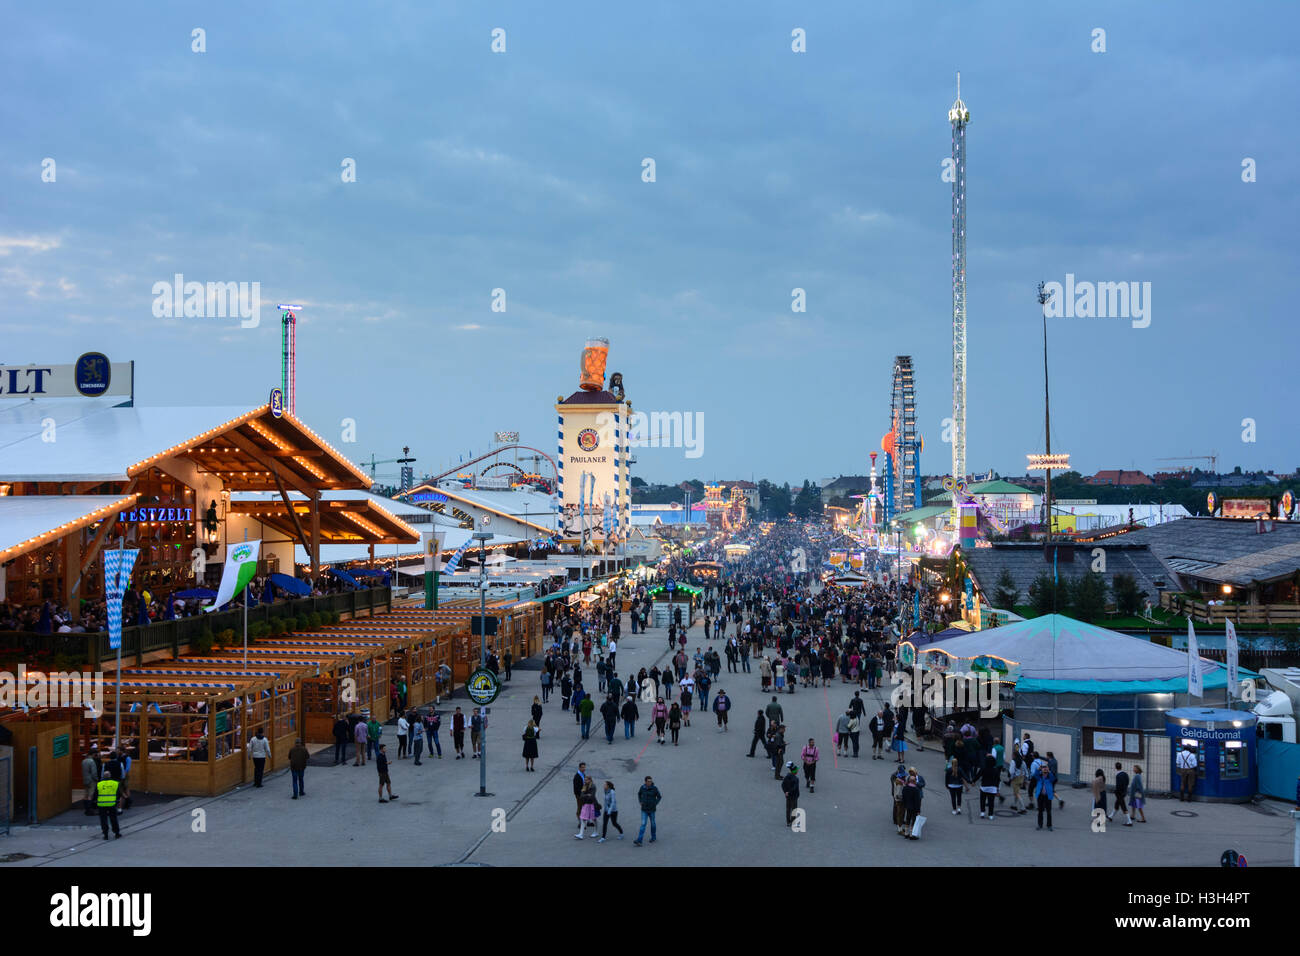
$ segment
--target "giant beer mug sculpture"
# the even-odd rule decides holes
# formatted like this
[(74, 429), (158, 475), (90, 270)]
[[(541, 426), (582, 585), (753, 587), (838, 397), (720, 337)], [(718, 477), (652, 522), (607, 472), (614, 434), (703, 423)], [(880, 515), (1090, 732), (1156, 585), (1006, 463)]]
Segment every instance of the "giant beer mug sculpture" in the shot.
[(589, 391), (600, 391), (604, 388), (605, 368), (610, 344), (608, 338), (597, 337), (588, 339), (581, 354), (580, 371), (580, 388)]

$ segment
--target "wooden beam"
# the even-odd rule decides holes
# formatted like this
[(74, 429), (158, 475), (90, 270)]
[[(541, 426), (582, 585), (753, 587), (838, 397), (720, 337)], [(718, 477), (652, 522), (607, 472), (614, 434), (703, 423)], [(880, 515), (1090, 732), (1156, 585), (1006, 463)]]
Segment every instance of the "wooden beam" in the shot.
[(314, 581), (319, 577), (320, 569), (320, 528), (319, 493), (314, 493), (311, 498), (312, 538), (311, 545), (309, 549), (312, 565), (312, 576)]
[[(225, 437), (254, 460), (278, 477), (277, 470), (274, 460), (262, 449), (249, 439), (235, 431), (231, 431)], [(316, 493), (316, 489), (304, 479), (292, 473), (283, 476), (293, 488), (309, 497)]]
[(292, 502), (289, 499), (278, 469), (273, 464), (271, 468), (281, 497), (304, 548), (310, 550), (310, 546)]
[[(119, 515), (114, 513), (104, 519), (100, 529), (82, 555), (76, 582), (72, 587), (72, 594), (77, 594), (81, 581), (90, 565), (95, 560), (116, 523)], [(133, 494), (139, 480), (138, 477), (131, 479), (121, 494), (125, 496)]]

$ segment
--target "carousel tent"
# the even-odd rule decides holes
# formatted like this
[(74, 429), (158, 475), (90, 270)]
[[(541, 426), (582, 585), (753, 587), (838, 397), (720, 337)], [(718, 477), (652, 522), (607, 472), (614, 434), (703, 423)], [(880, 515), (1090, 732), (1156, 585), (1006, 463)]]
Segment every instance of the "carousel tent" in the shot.
[[(957, 658), (995, 657), (1018, 664), (1017, 693), (1104, 694), (1188, 693), (1188, 658), (1186, 653), (1063, 616), (1052, 614), (943, 640), (942, 651)], [(1205, 690), (1226, 687), (1226, 668), (1202, 657), (1200, 664)], [(1254, 676), (1242, 668), (1242, 676)]]

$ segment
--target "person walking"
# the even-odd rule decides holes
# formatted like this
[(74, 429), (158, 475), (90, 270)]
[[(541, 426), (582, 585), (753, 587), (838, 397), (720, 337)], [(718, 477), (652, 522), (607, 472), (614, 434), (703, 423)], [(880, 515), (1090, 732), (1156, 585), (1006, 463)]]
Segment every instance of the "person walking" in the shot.
[(1036, 782), (1036, 802), (1038, 817), (1037, 830), (1043, 830), (1044, 811), (1046, 815), (1047, 830), (1052, 831), (1052, 801), (1055, 795), (1053, 782), (1048, 767), (1045, 762), (1040, 765), (1039, 776)]
[(674, 746), (678, 746), (679, 740), (679, 735), (683, 722), (683, 713), (680, 704), (675, 701), (668, 713), (668, 726)]
[(679, 700), (684, 722), (686, 726), (690, 726), (690, 719), (694, 688), (694, 680), (691, 676), (686, 676), (679, 681), (679, 687), (680, 691)]
[(662, 799), (662, 794), (654, 784), (652, 777), (647, 775), (641, 787), (638, 791), (638, 801), (641, 812), (641, 826), (637, 837), (633, 845), (638, 847), (642, 846), (647, 823), (650, 828), (650, 844), (657, 841), (657, 825), (656, 818), (657, 808)]
[(1106, 781), (1104, 771), (1099, 768), (1095, 771), (1091, 786), (1093, 801), (1093, 816), (1095, 816), (1095, 811), (1100, 809), (1104, 815), (1107, 809), (1107, 802)]
[(471, 715), (470, 726), (470, 731), (472, 751), (472, 756), (476, 759), (481, 756), (480, 743), (482, 731), (484, 723), (484, 708), (475, 708)]
[(788, 761), (785, 766), (787, 772), (781, 783), (781, 788), (785, 798), (785, 823), (788, 828), (794, 821), (794, 815), (798, 805), (799, 785), (796, 764), (792, 761)]
[(884, 742), (886, 738), (884, 714), (879, 710), (869, 723), (869, 729), (872, 735), (872, 759), (883, 759)]
[(945, 785), (950, 795), (951, 811), (953, 815), (959, 815), (961, 811), (963, 794), (965, 785), (962, 775), (958, 758), (954, 755), (948, 759), (945, 765)]
[(540, 735), (540, 725), (544, 711), (542, 703), (538, 697), (535, 695), (530, 709), (530, 716), (538, 735)]
[(1197, 776), (1198, 758), (1190, 746), (1186, 746), (1176, 755), (1175, 764), (1180, 780), (1179, 802), (1191, 802), (1193, 795)]
[(765, 742), (767, 726), (767, 721), (762, 709), (758, 709), (753, 729), (753, 735), (751, 743), (751, 749), (747, 757), (754, 758), (757, 746)]
[(397, 721), (397, 735), (399, 751), (398, 754), (398, 759), (404, 759), (407, 755), (407, 748), (408, 736), (410, 729), (410, 724), (405, 714), (399, 714)]
[(1147, 823), (1144, 812), (1145, 802), (1145, 793), (1141, 765), (1134, 765), (1132, 778), (1129, 787), (1129, 791), (1132, 809), (1139, 817), (1140, 822)]
[(1114, 784), (1114, 805), (1107, 819), (1114, 819), (1117, 813), (1122, 813), (1125, 818), (1125, 826), (1132, 826), (1133, 824), (1131, 816), (1126, 805), (1126, 797), (1128, 793), (1130, 783), (1128, 774), (1124, 771), (1120, 762), (1116, 762), (1115, 767), (1116, 772)]
[(919, 833), (915, 833), (923, 798), (923, 782), (916, 770), (913, 766), (908, 769), (906, 778), (901, 791), (901, 799), (903, 810), (903, 825), (902, 832), (906, 839), (915, 840), (919, 839)]
[(905, 737), (905, 721), (900, 718), (894, 725), (891, 744), (891, 749), (898, 754), (897, 763), (905, 763), (904, 758), (907, 748), (907, 743)]
[(594, 832), (597, 825), (596, 818), (598, 814), (597, 805), (597, 799), (594, 781), (588, 778), (584, 780), (584, 784), (579, 796), (579, 831), (575, 834), (575, 838), (580, 840), (584, 838), (585, 832), (589, 825)]
[(997, 765), (996, 757), (991, 753), (985, 755), (984, 763), (979, 780), (980, 790), (980, 817), (992, 821), (998, 796), (998, 790), (1001, 777), (1001, 771)]
[(102, 772), (101, 778), (96, 785), (96, 804), (104, 840), (108, 839), (110, 824), (115, 838), (121, 837), (118, 819), (118, 804), (120, 796), (119, 790), (120, 786), (119, 782), (113, 778), (111, 773), (106, 767)]
[(345, 715), (340, 712), (333, 726), (333, 736), (335, 741), (334, 758), (335, 767), (341, 763), (346, 763), (347, 747), (351, 734), (351, 729)]
[(97, 786), (102, 774), (97, 756), (97, 747), (93, 744), (81, 764), (84, 794), (83, 807), (85, 816), (97, 816)]
[(424, 749), (424, 736), (420, 729), (420, 718), (413, 712), (411, 720), (411, 747), (414, 758), (413, 765), (418, 766), (422, 765), (421, 757)]
[(850, 707), (848, 727), (848, 738), (852, 745), (852, 756), (858, 759), (860, 751), (860, 736), (861, 720), (860, 716), (854, 708)]
[(835, 726), (835, 742), (837, 754), (847, 756), (849, 751), (850, 744), (849, 731), (851, 720), (850, 714), (847, 710), (838, 716)]
[(439, 731), (441, 723), (441, 718), (434, 710), (424, 719), (425, 732), (427, 744), (426, 748), (431, 756), (436, 752), (438, 759), (442, 759)]
[(354, 728), (354, 740), (356, 748), (356, 754), (354, 762), (354, 766), (364, 765), (367, 761), (368, 751), (367, 745), (368, 737), (368, 727), (365, 721), (358, 720)]
[(661, 696), (656, 698), (656, 702), (653, 706), (651, 715), (652, 723), (647, 729), (648, 731), (652, 729), (656, 732), (658, 743), (662, 746), (665, 742), (664, 731), (668, 716), (668, 709), (665, 704), (663, 696)]
[(1009, 776), (1013, 798), (1013, 808), (1017, 814), (1022, 815), (1026, 813), (1029, 805), (1027, 800), (1022, 807), (1022, 793), (1027, 777), (1027, 768), (1022, 756), (1017, 752), (1013, 754), (1012, 763), (1007, 772)]
[(612, 781), (606, 780), (604, 784), (603, 803), (604, 812), (603, 816), (601, 836), (597, 843), (606, 843), (608, 830), (611, 825), (618, 831), (617, 839), (622, 840), (625, 833), (618, 821), (618, 808), (616, 792)]
[(606, 700), (601, 706), (600, 710), (603, 719), (605, 732), (608, 744), (612, 745), (619, 714), (619, 708), (612, 694), (608, 695)]
[[(378, 795), (380, 803), (386, 803), (399, 797), (392, 792), (388, 758), (386, 752), (386, 745), (378, 744), (376, 751), (375, 760), (379, 783)], [(383, 796), (385, 788), (389, 791), (387, 800)]]
[(624, 723), (624, 727), (625, 739), (632, 739), (635, 735), (635, 725), (639, 717), (639, 711), (636, 705), (634, 697), (629, 694), (622, 707), (620, 713)]
[(252, 760), (254, 771), (254, 787), (260, 789), (263, 785), (263, 776), (266, 763), (271, 754), (271, 748), (270, 741), (265, 737), (263, 728), (258, 727), (254, 737), (249, 741), (248, 748), (249, 754)]
[(530, 719), (523, 733), (522, 738), (524, 743), (522, 756), (525, 762), (525, 769), (530, 772), (535, 771), (534, 763), (538, 756), (537, 729), (535, 721)]
[(573, 793), (575, 797), (576, 807), (575, 816), (580, 820), (582, 808), (582, 791), (587, 781), (586, 766), (585, 762), (580, 762), (572, 780)]
[(383, 727), (372, 714), (367, 724), (367, 751), (368, 755), (373, 756), (377, 755), (379, 743), (382, 735)]
[(541, 687), (541, 697), (543, 703), (548, 701), (552, 691), (553, 675), (549, 669), (543, 668), (540, 679)]
[(593, 714), (595, 710), (594, 700), (588, 696), (585, 696), (577, 708), (578, 711), (581, 739), (589, 739), (590, 728)]
[(769, 726), (767, 742), (775, 779), (781, 780), (781, 767), (784, 757), (786, 746), (784, 734), (784, 726), (778, 723), (774, 723)]
[(718, 725), (720, 732), (727, 732), (728, 728), (728, 714), (731, 707), (731, 701), (724, 689), (720, 689), (718, 695), (715, 697), (712, 708), (717, 720)]
[(292, 787), (292, 799), (296, 799), (300, 796), (305, 796), (305, 785), (304, 776), (310, 755), (301, 738), (297, 738), (288, 753), (288, 759), (290, 768)]
[(506, 650), (502, 659), (504, 667), (505, 679), (507, 682), (512, 680), (512, 675), (513, 655), (510, 650)]
[(813, 738), (809, 738), (808, 743), (802, 748), (801, 757), (805, 777), (810, 794), (815, 792), (815, 785), (816, 769), (820, 754)]
[(784, 717), (782, 708), (775, 695), (771, 695), (771, 701), (764, 710), (769, 723), (781, 723)]
[(465, 717), (460, 707), (456, 707), (453, 716), (453, 742), (456, 755), (456, 759), (464, 759)]

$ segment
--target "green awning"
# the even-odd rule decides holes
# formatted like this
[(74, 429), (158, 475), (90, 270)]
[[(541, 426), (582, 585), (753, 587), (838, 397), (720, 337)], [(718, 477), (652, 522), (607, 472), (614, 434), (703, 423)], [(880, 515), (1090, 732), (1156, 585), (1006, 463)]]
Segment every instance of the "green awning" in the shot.
[(600, 582), (592, 581), (575, 583), (559, 590), (538, 598), (534, 599), (536, 603), (542, 604), (562, 598), (565, 598), (573, 594), (586, 590)]

